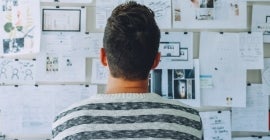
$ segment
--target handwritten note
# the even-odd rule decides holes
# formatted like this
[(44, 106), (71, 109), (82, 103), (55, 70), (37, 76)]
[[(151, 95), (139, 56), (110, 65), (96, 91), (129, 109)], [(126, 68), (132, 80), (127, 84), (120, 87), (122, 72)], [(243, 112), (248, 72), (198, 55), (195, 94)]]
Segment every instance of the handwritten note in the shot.
[(204, 139), (207, 140), (227, 140), (231, 139), (231, 123), (230, 112), (228, 111), (222, 111), (218, 112), (200, 112), (200, 114), (202, 121), (203, 125)]
[(260, 84), (252, 84), (249, 86), (247, 86), (247, 104), (246, 108), (232, 108), (232, 130), (235, 131), (249, 131), (264, 132), (268, 132), (268, 103), (269, 105), (268, 96), (264, 94), (263, 93), (263, 86)]

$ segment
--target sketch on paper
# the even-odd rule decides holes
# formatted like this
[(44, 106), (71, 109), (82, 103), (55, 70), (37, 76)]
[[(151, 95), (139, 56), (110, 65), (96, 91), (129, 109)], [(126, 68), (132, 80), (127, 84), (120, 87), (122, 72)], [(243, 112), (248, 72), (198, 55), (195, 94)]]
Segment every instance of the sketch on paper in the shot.
[(35, 73), (34, 75), (35, 69), (35, 61), (31, 60), (20, 60), (4, 59), (0, 59), (0, 83), (11, 84), (33, 84), (35, 79)]
[(3, 8), (0, 10), (3, 14), (0, 15), (1, 20), (0, 22), (1, 30), (0, 28), (1, 33), (0, 38), (0, 46), (1, 50), (0, 51), (2, 55), (26, 54), (31, 53), (35, 53), (39, 51), (40, 33), (39, 28), (37, 28), (40, 24), (40, 16), (38, 10), (39, 12), (39, 2), (37, 1), (23, 0), (3, 0), (1, 1), (0, 2), (0, 6)]
[(144, 0), (143, 4), (144, 4), (154, 11), (155, 15), (155, 18), (159, 27), (162, 28), (171, 28), (171, 0)]

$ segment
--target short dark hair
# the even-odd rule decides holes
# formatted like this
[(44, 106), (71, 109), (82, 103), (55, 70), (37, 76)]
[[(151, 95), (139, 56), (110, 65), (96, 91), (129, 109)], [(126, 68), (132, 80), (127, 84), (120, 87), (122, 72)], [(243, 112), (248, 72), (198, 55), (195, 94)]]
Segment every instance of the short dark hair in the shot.
[(137, 3), (133, 1), (128, 2), (118, 6), (113, 10), (111, 15), (108, 19), (104, 34), (103, 43), (108, 62), (109, 67), (111, 75), (116, 78), (121, 78), (129, 80), (142, 80), (147, 79), (155, 58), (158, 52), (159, 45), (160, 39), (160, 30), (155, 21), (154, 16), (154, 12), (150, 9), (143, 5)]

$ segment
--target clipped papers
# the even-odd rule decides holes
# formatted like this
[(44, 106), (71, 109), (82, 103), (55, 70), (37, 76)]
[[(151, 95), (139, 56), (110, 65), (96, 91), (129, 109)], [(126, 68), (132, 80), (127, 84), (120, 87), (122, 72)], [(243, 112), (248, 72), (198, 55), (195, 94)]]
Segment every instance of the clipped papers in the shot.
[(270, 6), (262, 5), (253, 5), (252, 20), (252, 31), (259, 31), (263, 33), (264, 37), (264, 42), (266, 43), (270, 43)]
[(193, 33), (189, 32), (183, 33), (185, 32), (162, 32), (161, 35), (159, 50), (161, 54), (161, 59), (157, 69), (176, 69), (180, 68), (185, 69), (192, 69), (193, 67)]
[(228, 111), (219, 111), (215, 112), (200, 112), (200, 116), (202, 120), (203, 126), (204, 139), (207, 140), (230, 140), (231, 138), (231, 121), (230, 112)]

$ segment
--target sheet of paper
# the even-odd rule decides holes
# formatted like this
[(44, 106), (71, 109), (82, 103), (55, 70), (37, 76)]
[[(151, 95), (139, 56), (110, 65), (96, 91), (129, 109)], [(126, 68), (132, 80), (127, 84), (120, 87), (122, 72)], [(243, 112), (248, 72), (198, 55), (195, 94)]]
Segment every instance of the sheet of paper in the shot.
[(200, 112), (201, 120), (202, 118), (203, 127), (204, 139), (207, 140), (230, 140), (232, 136), (231, 135), (231, 121), (230, 112), (228, 111), (220, 111), (218, 112)]
[(0, 108), (1, 112), (0, 121), (0, 132), (10, 137), (14, 136), (23, 135), (51, 135), (51, 125), (55, 117), (60, 111), (74, 103), (90, 97), (93, 95), (97, 94), (97, 85), (91, 85), (87, 86), (83, 85), (48, 85), (50, 86), (42, 85), (37, 86), (20, 86), (16, 87), (12, 86), (0, 86)]
[(53, 88), (56, 89), (53, 91), (54, 95), (54, 116), (55, 116), (64, 109), (73, 104), (80, 101), (91, 97), (92, 96), (97, 94), (97, 85), (79, 85), (81, 86), (73, 85), (67, 85), (65, 86)]
[(246, 69), (263, 69), (264, 64), (263, 63), (264, 54), (263, 51), (263, 36), (261, 32), (253, 32), (251, 33), (240, 33), (240, 43), (239, 45), (240, 49), (239, 53), (240, 51), (241, 64), (243, 64)]
[(165, 98), (178, 100), (186, 104), (191, 106), (198, 107), (200, 106), (200, 91), (199, 70), (199, 61), (200, 60), (196, 59), (194, 61), (194, 65), (193, 69), (157, 69), (152, 71), (151, 74), (150, 79), (150, 83), (151, 83), (149, 88), (151, 93), (156, 93)]
[(157, 68), (158, 69), (180, 69), (178, 68), (185, 69), (192, 69), (193, 67), (193, 33), (191, 32), (185, 32), (187, 33), (181, 32), (162, 32), (161, 35), (159, 50), (161, 54), (161, 60)]
[[(171, 0), (134, 0), (138, 3), (143, 4), (147, 6), (155, 12), (155, 18), (159, 27), (163, 29), (166, 29), (171, 28)], [(99, 0), (97, 1), (96, 2), (96, 27), (97, 29), (101, 29), (105, 28), (108, 17), (110, 16), (113, 9), (120, 4), (131, 0), (114, 0), (116, 1), (110, 0)]]
[(34, 60), (25, 60), (1, 58), (0, 61), (0, 83), (8, 84), (12, 84), (16, 85), (21, 84), (35, 84), (36, 76), (35, 77), (36, 67), (36, 61)]
[(0, 101), (1, 110), (0, 123), (0, 132), (1, 132), (6, 135), (10, 134), (14, 134), (18, 132), (22, 132), (22, 126), (21, 128), (22, 122), (22, 116), (23, 108), (22, 106), (23, 102), (21, 94), (17, 94), (20, 93), (21, 93), (21, 89), (13, 86), (0, 86)]
[(72, 44), (74, 36), (74, 35), (67, 34), (61, 33), (53, 33), (55, 34), (49, 33), (44, 33), (43, 31), (41, 38), (42, 36), (41, 41), (42, 41), (41, 46), (41, 50), (42, 52), (53, 49), (56, 50), (66, 50), (72, 48)]
[(270, 6), (268, 5), (253, 5), (252, 14), (252, 31), (258, 31), (263, 32), (264, 38), (264, 42), (266, 43), (270, 43)]
[(264, 68), (265, 69), (261, 70), (262, 80), (262, 82), (264, 90), (264, 92), (266, 95), (270, 95), (270, 58), (265, 58), (264, 61)]
[(263, 86), (260, 84), (252, 84), (249, 86), (247, 86), (247, 104), (246, 108), (232, 108), (232, 131), (250, 131), (263, 132), (267, 132), (269, 131), (268, 126), (268, 121), (269, 103), (268, 96), (264, 94), (263, 93)]
[[(92, 3), (93, 0), (75, 0), (77, 1), (71, 0), (58, 0), (57, 3), (69, 3), (84, 4), (88, 4)], [(40, 0), (40, 2), (55, 2), (55, 0)]]
[(186, 0), (173, 0), (172, 2), (173, 8), (172, 6), (173, 17), (172, 22), (173, 20), (173, 28), (186, 28), (199, 29), (204, 28), (213, 29), (230, 28), (246, 28), (247, 24), (247, 4), (245, 0), (217, 0), (219, 1), (213, 0), (192, 0), (194, 1)]
[(84, 55), (86, 57), (96, 58), (99, 57), (100, 51), (100, 50), (103, 46), (103, 33), (88, 33), (90, 34), (86, 34), (81, 37), (81, 36), (76, 39), (77, 41), (75, 42), (74, 40), (74, 45), (72, 46), (76, 46), (75, 43), (80, 42), (80, 47), (79, 45), (78, 47), (73, 49), (78, 49), (78, 53), (81, 55)]
[(23, 86), (19, 87), (21, 90), (21, 96), (23, 101), (22, 108), (22, 121), (20, 125), (21, 125), (22, 129), (21, 134), (29, 135), (36, 134), (46, 134), (51, 131), (51, 125), (53, 121), (54, 118), (53, 109), (54, 104), (52, 103), (53, 99), (53, 95), (51, 91), (51, 90), (44, 88), (46, 87), (39, 86), (41, 87), (29, 86)]
[(86, 66), (86, 61), (85, 57), (79, 55), (73, 54), (72, 52), (60, 53), (56, 52), (58, 51), (52, 51), (44, 53), (43, 53), (38, 56), (37, 61), (37, 70), (36, 75), (38, 83), (39, 82), (85, 82)]
[(164, 29), (170, 29), (171, 27), (171, 0), (144, 0), (144, 5), (148, 6), (151, 10), (153, 10), (155, 14), (155, 19), (159, 27), (159, 28)]
[[(200, 49), (200, 73), (201, 77), (208, 77), (208, 83), (210, 83), (210, 86), (201, 87), (202, 105), (209, 106), (219, 106), (242, 107), (246, 107), (246, 69), (240, 64), (239, 49), (239, 34), (235, 33), (225, 33), (223, 34), (211, 32), (201, 32)], [(211, 81), (212, 83), (212, 89), (211, 86)]]
[(231, 139), (234, 140), (270, 140), (270, 136), (254, 136), (250, 137), (238, 137)]
[(93, 59), (92, 62), (92, 68), (91, 83), (100, 84), (107, 84), (109, 73), (108, 69), (102, 65), (99, 59)]
[(0, 33), (1, 31), (0, 37), (0, 41), (3, 43), (0, 43), (0, 56), (26, 55), (27, 54), (38, 53), (40, 46), (40, 11), (40, 1), (24, 0), (6, 0), (4, 1), (0, 1), (0, 7), (1, 5), (0, 14)]
[(107, 21), (107, 20), (111, 14), (111, 13), (113, 9), (116, 5), (115, 1), (111, 0), (100, 0), (96, 1), (96, 9), (95, 13), (96, 17), (96, 24), (95, 24), (97, 29), (104, 29), (106, 25)]

